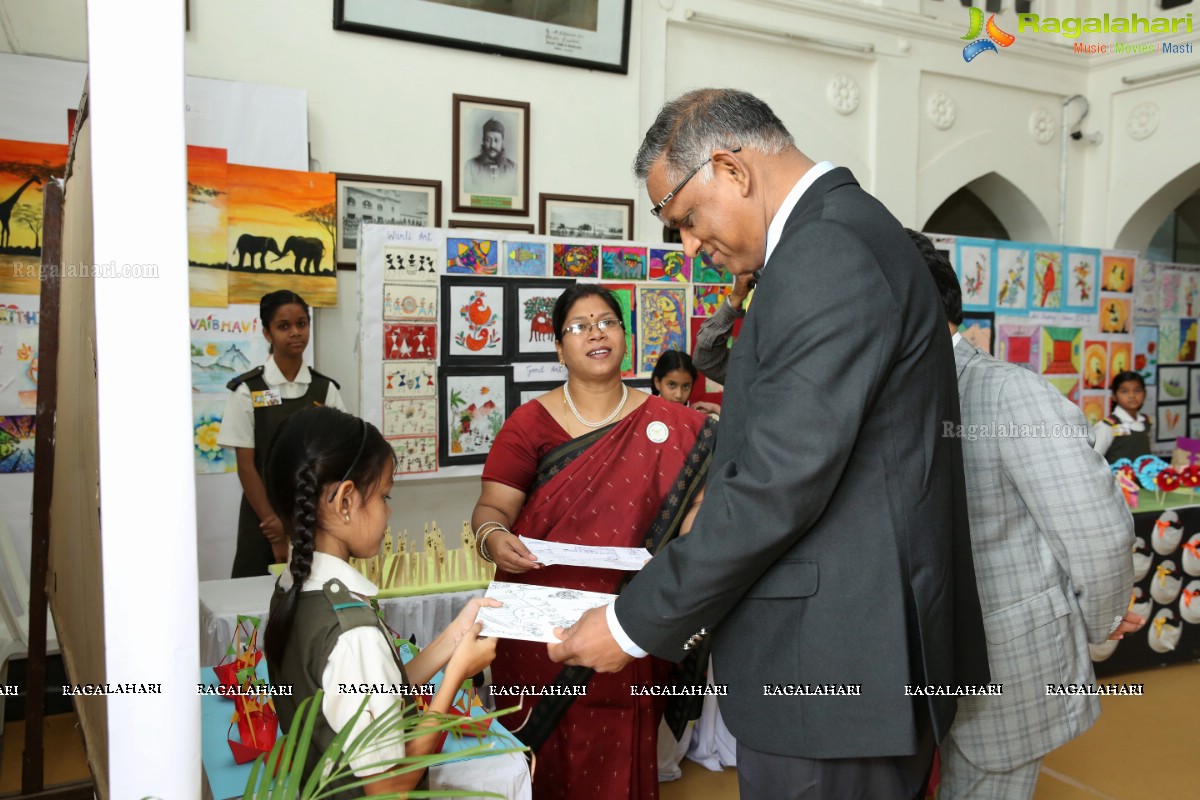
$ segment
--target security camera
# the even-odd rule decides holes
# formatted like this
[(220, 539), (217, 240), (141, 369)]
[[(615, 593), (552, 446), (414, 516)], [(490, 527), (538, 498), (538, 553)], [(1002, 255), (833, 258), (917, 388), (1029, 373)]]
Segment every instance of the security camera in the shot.
[(1076, 130), (1070, 134), (1071, 138), (1076, 141), (1080, 141), (1083, 137), (1081, 130)]

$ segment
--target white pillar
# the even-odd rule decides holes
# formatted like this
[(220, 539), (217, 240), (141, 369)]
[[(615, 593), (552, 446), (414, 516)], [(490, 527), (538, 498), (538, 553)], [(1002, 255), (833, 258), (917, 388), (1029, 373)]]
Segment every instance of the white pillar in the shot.
[(110, 797), (197, 797), (200, 784), (200, 718), (195, 686), (198, 672), (196, 531), (192, 454), (188, 316), (183, 3), (158, 0), (119, 2), (88, 0), (88, 33), (92, 151), (94, 250), (96, 264), (122, 271), (126, 265), (154, 265), (158, 277), (99, 277), (95, 280), (102, 545), (107, 681), (162, 684), (162, 695), (112, 694), (107, 701)]

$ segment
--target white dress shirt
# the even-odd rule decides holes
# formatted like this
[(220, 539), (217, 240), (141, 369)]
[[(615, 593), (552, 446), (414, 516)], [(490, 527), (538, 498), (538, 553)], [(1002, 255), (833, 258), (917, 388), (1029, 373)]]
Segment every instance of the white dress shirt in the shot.
[[(228, 398), (218, 437), (218, 444), (225, 447), (254, 448), (254, 411), (249, 387), (244, 381)], [(292, 382), (288, 381), (275, 363), (271, 356), (264, 363), (263, 379), (269, 388), (278, 391), (281, 399), (294, 399), (305, 396), (313, 379), (309, 367), (303, 364)], [(337, 387), (331, 381), (324, 401), (325, 405), (344, 411), (345, 407)]]
[[(1119, 421), (1124, 433), (1146, 431), (1145, 416), (1139, 413), (1136, 419), (1123, 408), (1118, 405), (1114, 410), (1113, 414)], [(1102, 420), (1094, 426), (1095, 443), (1094, 448), (1101, 456), (1105, 455), (1112, 444), (1115, 437), (1113, 428), (1107, 423)]]

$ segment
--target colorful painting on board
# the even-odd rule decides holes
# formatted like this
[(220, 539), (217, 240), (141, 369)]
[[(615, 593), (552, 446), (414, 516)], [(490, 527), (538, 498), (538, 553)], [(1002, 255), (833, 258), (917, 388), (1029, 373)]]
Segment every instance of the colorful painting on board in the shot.
[(438, 288), (436, 284), (383, 283), (383, 319), (390, 320), (437, 321), (437, 306)]
[(1134, 297), (1135, 319), (1151, 323), (1160, 315), (1158, 305), (1160, 298), (1159, 275), (1159, 266), (1151, 262), (1143, 262), (1136, 267), (1134, 286)]
[(1015, 248), (1001, 246), (997, 248), (996, 266), (997, 270), (997, 289), (995, 306), (998, 313), (1022, 315), (1026, 312), (1028, 297), (1030, 254), (1029, 248)]
[(724, 283), (732, 285), (735, 277), (713, 263), (705, 251), (701, 250), (698, 256), (692, 260), (692, 278), (695, 283)]
[(1188, 398), (1189, 379), (1187, 367), (1175, 367), (1160, 367), (1158, 377), (1158, 395), (1157, 399), (1159, 404), (1181, 402), (1186, 402)]
[(444, 415), (443, 421), (446, 428), (446, 435), (443, 439), (443, 450), (439, 462), (445, 466), (457, 463), (482, 463), (490, 449), (506, 418), (507, 376), (503, 372), (487, 373), (474, 372), (467, 374), (448, 372), (443, 374), (444, 388), (441, 403)]
[(959, 332), (978, 349), (990, 355), (994, 353), (995, 315), (991, 312), (964, 312), (963, 321), (959, 328)]
[(523, 286), (518, 284), (515, 288), (517, 305), (516, 312), (517, 336), (515, 361), (523, 361), (528, 355), (539, 354), (553, 358), (556, 353), (556, 344), (555, 333), (552, 321), (553, 307), (567, 286), (553, 287)]
[[(42, 187), (53, 177), (62, 177), (65, 173), (67, 146), (0, 139), (0, 293), (27, 294), (37, 295), (40, 291), (40, 282), (35, 268), (40, 265), (43, 221), (43, 200)], [(27, 268), (18, 276), (17, 267)]]
[(385, 437), (392, 436), (435, 435), (437, 430), (436, 417), (436, 400), (432, 397), (424, 398), (398, 399), (385, 399), (383, 407), (383, 428), (382, 432)]
[(1181, 362), (1195, 362), (1197, 351), (1197, 320), (1193, 318), (1180, 318), (1179, 324), (1180, 335), (1176, 361)]
[(1186, 435), (1187, 419), (1186, 406), (1179, 405), (1161, 406), (1157, 407), (1158, 423), (1156, 429), (1156, 442), (1169, 442)]
[(436, 366), (434, 361), (400, 361), (382, 363), (383, 385), (383, 395), (385, 399), (404, 398), (433, 397), (436, 393)]
[(1180, 326), (1173, 321), (1163, 320), (1163, 324), (1159, 326), (1158, 352), (1160, 365), (1172, 363), (1177, 357), (1180, 344)]
[(1067, 297), (1066, 307), (1070, 310), (1089, 312), (1095, 309), (1097, 300), (1097, 278), (1099, 251), (1087, 249), (1070, 249), (1065, 256), (1066, 263)]
[(1181, 299), (1182, 272), (1178, 270), (1169, 268), (1161, 268), (1159, 274), (1159, 290), (1158, 313), (1164, 316), (1181, 316), (1183, 305)]
[(647, 249), (640, 247), (628, 247), (603, 245), (601, 249), (602, 257), (601, 278), (605, 280), (628, 281), (645, 281), (647, 277)]
[(1040, 352), (1041, 338), (1040, 325), (997, 323), (997, 341), (996, 358), (1020, 365), (1036, 373), (1040, 365)]
[(228, 305), (228, 171), (226, 149), (187, 145), (187, 181), (189, 292), (189, 305), (195, 307), (223, 307)]
[(1119, 373), (1127, 371), (1132, 368), (1132, 343), (1127, 341), (1123, 342), (1114, 341), (1109, 343), (1109, 372), (1110, 380), (1116, 377)]
[(396, 465), (394, 476), (432, 472), (437, 470), (437, 436), (428, 436), (396, 437), (387, 437), (387, 441), (391, 446), (396, 456)]
[(1062, 308), (1063, 304), (1062, 299), (1062, 252), (1055, 250), (1035, 250), (1033, 261), (1034, 282), (1030, 299), (1030, 309)]
[(298, 292), (311, 307), (328, 307), (337, 305), (337, 288), (334, 232), (336, 228), (336, 176), (331, 173), (313, 173), (228, 164), (228, 203), (229, 303), (258, 303), (263, 294), (282, 289)]
[[(719, 405), (723, 399), (723, 385), (700, 373), (697, 377), (689, 402), (693, 404), (700, 401), (712, 402)], [(701, 327), (706, 322), (706, 318), (692, 317), (690, 321), (690, 334), (693, 350)], [(727, 349), (732, 348), (740, 334), (743, 318), (736, 319), (729, 337), (725, 343)]]
[(1200, 273), (1190, 269), (1180, 271), (1180, 292), (1181, 308), (1179, 312), (1181, 316), (1192, 317), (1200, 315)]
[(40, 299), (37, 295), (9, 294), (0, 296), (0, 416), (34, 414), (37, 406)]
[(383, 338), (383, 358), (387, 360), (427, 360), (436, 359), (436, 349), (437, 329), (435, 324), (428, 323), (422, 324), (405, 323), (407, 324), (385, 324)]
[(1106, 395), (1102, 394), (1084, 394), (1081, 407), (1089, 426), (1094, 426), (1102, 420), (1107, 414), (1107, 405), (1108, 399)]
[(1141, 375), (1147, 386), (1154, 385), (1158, 362), (1158, 326), (1136, 326), (1134, 330), (1133, 361), (1133, 369)]
[(498, 250), (497, 241), (466, 238), (446, 238), (446, 274), (471, 274), (483, 276), (498, 275)]
[(228, 396), (227, 383), (233, 378), (265, 362), (269, 354), (269, 347), (260, 327), (259, 306), (246, 304), (210, 309), (190, 309), (190, 357), (193, 391)]
[(1077, 376), (1063, 377), (1047, 376), (1047, 380), (1067, 398), (1071, 402), (1075, 404), (1079, 404), (1080, 392), (1080, 381)]
[(439, 253), (435, 249), (404, 246), (386, 246), (384, 250), (384, 284), (399, 282), (424, 283), (437, 283), (439, 272)]
[(1080, 372), (1080, 362), (1082, 339), (1082, 330), (1076, 327), (1061, 327), (1045, 325), (1042, 330), (1041, 374), (1048, 376), (1053, 375), (1071, 375), (1076, 378)]
[(1108, 389), (1108, 343), (1103, 341), (1087, 341), (1084, 345), (1082, 378), (1085, 389)]
[(504, 257), (504, 274), (512, 276), (537, 277), (545, 277), (548, 272), (547, 244), (539, 242), (504, 242), (503, 247)]
[(36, 430), (34, 415), (20, 415), (18, 416), (0, 416), (0, 473), (30, 473), (34, 471)]
[(599, 266), (598, 249), (596, 245), (573, 244), (553, 244), (553, 275), (560, 277), (583, 278), (596, 278), (599, 274)]
[(1132, 299), (1127, 297), (1113, 297), (1107, 296), (1100, 299), (1100, 331), (1104, 333), (1115, 333), (1126, 334), (1131, 332), (1132, 320)]
[(993, 250), (991, 245), (974, 244), (969, 240), (958, 240), (958, 264), (960, 271), (959, 275), (963, 298), (964, 309), (991, 310), (993, 306), (993, 288), (995, 281), (992, 256)]
[(628, 377), (635, 374), (635, 367), (637, 335), (637, 316), (635, 312), (636, 288), (634, 284), (620, 284), (606, 283), (602, 285), (614, 295), (622, 309), (622, 317), (625, 333), (625, 341), (626, 347), (621, 366), (622, 376)]
[(444, 355), (449, 357), (462, 356), (493, 356), (502, 357), (505, 353), (504, 343), (505, 293), (504, 286), (492, 284), (483, 285), (472, 282), (450, 284), (442, 287), (448, 298), (447, 312), (442, 320)]
[(732, 292), (733, 286), (721, 284), (693, 284), (693, 308), (692, 315), (698, 317), (707, 317), (712, 316), (723, 302)]
[(651, 248), (648, 266), (648, 280), (655, 281), (670, 281), (687, 283), (690, 279), (690, 263), (682, 251)]
[(219, 474), (236, 471), (236, 453), (234, 449), (223, 447), (217, 443), (220, 433), (222, 420), (229, 394), (197, 393), (192, 394), (194, 470), (196, 474)]
[(663, 352), (674, 349), (687, 352), (685, 328), (686, 310), (686, 290), (682, 288), (657, 288), (644, 286), (637, 289), (639, 345), (637, 370), (642, 373), (651, 372)]
[(1132, 257), (1111, 255), (1102, 255), (1102, 270), (1101, 289), (1105, 291), (1127, 293), (1133, 290), (1135, 278), (1135, 269), (1136, 259)]

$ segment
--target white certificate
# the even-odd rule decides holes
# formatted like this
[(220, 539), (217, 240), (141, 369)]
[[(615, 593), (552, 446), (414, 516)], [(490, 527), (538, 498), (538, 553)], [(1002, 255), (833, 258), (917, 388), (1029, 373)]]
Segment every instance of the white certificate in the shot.
[(560, 641), (552, 633), (556, 627), (569, 628), (589, 609), (606, 605), (615, 600), (616, 595), (596, 592), (494, 581), (490, 585), (485, 596), (499, 600), (504, 606), (497, 608), (485, 607), (480, 609), (476, 621), (483, 623), (482, 636), (486, 636), (552, 643)]
[(521, 542), (537, 557), (537, 561), (547, 566), (554, 565), (562, 565), (635, 571), (639, 571), (652, 556), (646, 548), (598, 546), (592, 546), (537, 540), (519, 536)]

